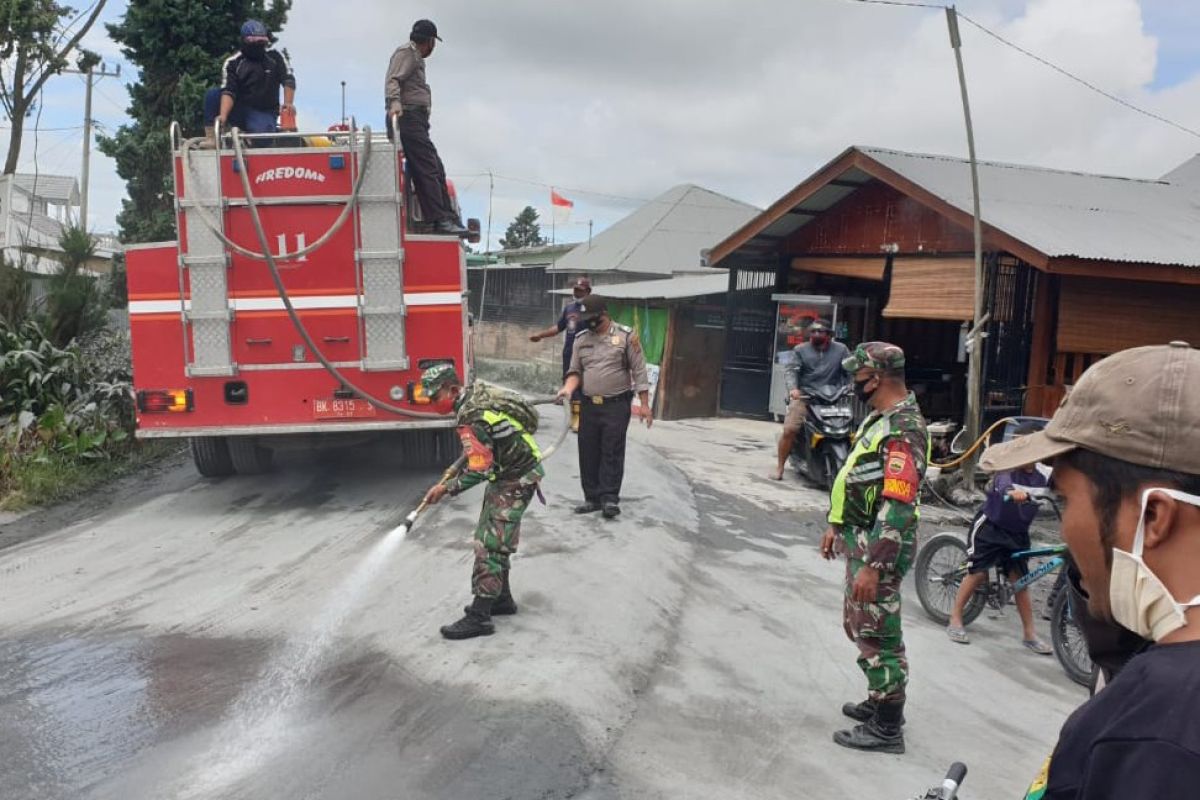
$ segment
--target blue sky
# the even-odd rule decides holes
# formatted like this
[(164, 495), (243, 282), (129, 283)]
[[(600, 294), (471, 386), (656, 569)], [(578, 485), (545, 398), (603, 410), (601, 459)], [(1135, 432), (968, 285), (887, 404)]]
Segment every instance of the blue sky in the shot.
[[(577, 202), (574, 219), (558, 238), (584, 239), (590, 219), (599, 231), (646, 199), (688, 181), (758, 205), (768, 204), (850, 143), (957, 154), (963, 149), (960, 110), (941, 12), (859, 5), (837, 0), (614, 0), (601, 4), (564, 3), (560, 0), (515, 0), (493, 5), (470, 0), (339, 0), (338, 19), (365, 21), (358, 30), (329, 26), (330, 4), (298, 0), (282, 37), (299, 71), (301, 123), (321, 128), (337, 120), (341, 79), (349, 81), (349, 109), (363, 123), (380, 124), (382, 72), (392, 49), (406, 39), (410, 20), (428, 15), (438, 21), (445, 40), (427, 67), (435, 94), (434, 135), (469, 216), (486, 217), (489, 201), (487, 170), (520, 180), (499, 179), (493, 197), (493, 240), (526, 203), (548, 212), (549, 184)], [(1200, 141), (1102, 100), (966, 27), (962, 36), (982, 158), (1153, 177), (1200, 150)], [(1200, 120), (1200, 3), (1162, 0), (963, 0), (958, 8), (1010, 38), (1120, 95), (1197, 129)], [(37, 141), (37, 166), (41, 172), (79, 174), (83, 85), (79, 76), (62, 76), (49, 83)], [(90, 228), (111, 231), (124, 189), (108, 160), (94, 151)], [(112, 130), (123, 121), (131, 66), (122, 63), (123, 77), (97, 83), (93, 114), (102, 130)], [(120, 56), (99, 25), (87, 41), (112, 63)], [(35, 147), (28, 128), (21, 170), (32, 171)], [(119, 18), (126, 3), (110, 1), (105, 18)]]

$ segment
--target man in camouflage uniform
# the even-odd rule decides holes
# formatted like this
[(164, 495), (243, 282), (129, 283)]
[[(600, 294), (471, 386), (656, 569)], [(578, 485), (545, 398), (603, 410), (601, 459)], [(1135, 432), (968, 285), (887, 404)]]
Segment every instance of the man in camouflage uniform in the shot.
[(544, 475), (540, 451), (531, 434), (530, 413), (536, 421), (536, 413), (526, 405), (525, 425), (513, 411), (514, 403), (521, 404), (519, 398), (478, 382), (464, 389), (453, 365), (441, 364), (429, 368), (422, 375), (423, 390), (436, 403), (453, 402), (465, 460), (464, 468), (452, 480), (434, 485), (425, 496), (426, 503), (435, 504), (448, 494), (453, 497), (480, 483), (488, 483), (475, 535), (472, 592), (474, 599), (460, 620), (439, 629), (447, 639), (463, 639), (495, 633), (491, 617), (518, 613), (509, 582), (510, 558), (518, 549), (521, 520)]
[(857, 432), (855, 447), (838, 475), (831, 493), (830, 525), (821, 542), (822, 556), (831, 560), (841, 550), (847, 558), (843, 623), (847, 635), (860, 649), (858, 663), (868, 680), (868, 697), (864, 702), (844, 704), (842, 713), (862, 723), (834, 734), (834, 742), (849, 748), (892, 753), (904, 753), (903, 716), (908, 669), (901, 627), (901, 581), (914, 560), (919, 512), (919, 486), (929, 458), (929, 439), (920, 409), (905, 383), (903, 350), (885, 342), (870, 342), (859, 345), (842, 365), (854, 378), (855, 394), (873, 409)]

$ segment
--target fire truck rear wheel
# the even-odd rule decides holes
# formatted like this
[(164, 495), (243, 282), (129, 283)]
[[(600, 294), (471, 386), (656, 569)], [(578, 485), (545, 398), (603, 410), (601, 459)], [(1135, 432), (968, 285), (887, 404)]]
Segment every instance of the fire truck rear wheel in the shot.
[(198, 472), (203, 476), (212, 478), (225, 477), (233, 474), (234, 468), (230, 453), (225, 437), (194, 437), (189, 440), (194, 462)]
[(253, 475), (265, 473), (271, 469), (273, 458), (273, 451), (261, 446), (253, 437), (229, 437), (228, 442), (228, 447), (233, 467), (241, 475)]

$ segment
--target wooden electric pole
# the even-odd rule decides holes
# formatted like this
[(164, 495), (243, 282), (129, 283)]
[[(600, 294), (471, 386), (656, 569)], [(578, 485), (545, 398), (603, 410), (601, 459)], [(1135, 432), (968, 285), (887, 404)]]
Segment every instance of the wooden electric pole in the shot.
[[(982, 333), (985, 322), (983, 305), (984, 283), (982, 256), (982, 230), (980, 193), (974, 136), (959, 33), (957, 12), (955, 6), (949, 6), (946, 11), (951, 46), (955, 53), (967, 138), (973, 196), (974, 232), (974, 300), (972, 325), (968, 335), (968, 367), (966, 425), (968, 443), (974, 443), (980, 434), (980, 412), (983, 350), (982, 343)], [(968, 490), (974, 486), (975, 458), (971, 457), (964, 464), (964, 482)]]

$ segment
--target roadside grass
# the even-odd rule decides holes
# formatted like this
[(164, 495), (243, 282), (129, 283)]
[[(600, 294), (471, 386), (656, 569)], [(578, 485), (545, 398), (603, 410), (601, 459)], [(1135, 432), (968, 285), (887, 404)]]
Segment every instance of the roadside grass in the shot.
[(6, 481), (0, 483), (0, 511), (16, 512), (39, 506), (50, 505), (72, 499), (101, 487), (109, 482), (133, 473), (181, 451), (183, 446), (177, 441), (165, 440), (161, 441), (133, 441), (112, 453), (106, 458), (82, 459), (58, 452), (45, 450), (16, 457), (12, 462)]

